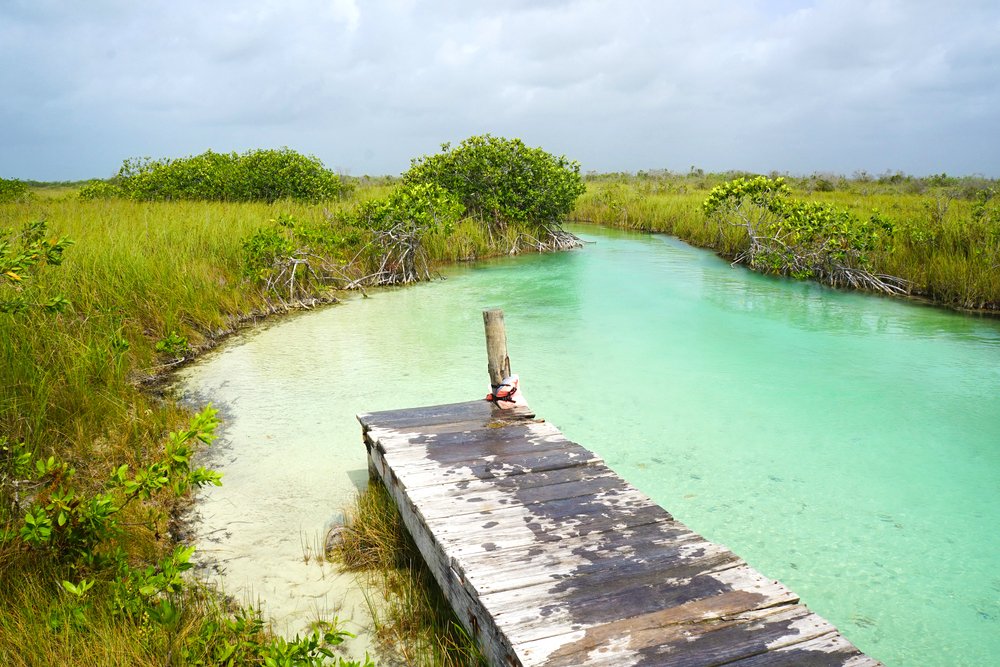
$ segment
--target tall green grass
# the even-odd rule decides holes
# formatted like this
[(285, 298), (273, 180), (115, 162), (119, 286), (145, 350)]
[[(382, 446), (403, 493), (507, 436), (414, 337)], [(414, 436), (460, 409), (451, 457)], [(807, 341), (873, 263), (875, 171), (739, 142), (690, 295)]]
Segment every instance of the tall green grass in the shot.
[[(158, 357), (154, 344), (174, 330), (181, 332), (196, 346), (233, 325), (234, 318), (266, 307), (264, 296), (247, 287), (240, 274), (242, 239), (269, 219), (290, 208), (301, 215), (316, 215), (315, 207), (189, 203), (140, 203), (118, 200), (85, 202), (68, 198), (22, 205), (0, 205), (0, 228), (17, 227), (31, 219), (46, 217), (52, 234), (73, 238), (64, 266), (47, 269), (37, 277), (41, 291), (65, 294), (72, 306), (62, 316), (36, 312), (0, 318), (0, 357), (3, 361), (1, 396), (7, 408), (0, 417), (0, 428), (10, 439), (27, 440), (39, 450), (62, 455), (79, 454), (95, 441), (111, 441), (123, 456), (140, 447), (131, 435), (136, 429), (135, 410), (164, 411), (141, 392), (135, 380), (161, 372), (167, 360)], [(151, 424), (155, 431), (163, 430), (163, 420)], [(149, 429), (138, 428), (143, 439)]]
[[(290, 213), (309, 219), (326, 220), (323, 207), (294, 204), (142, 203), (117, 200), (80, 201), (72, 192), (65, 196), (33, 197), (25, 201), (0, 204), (0, 228), (17, 229), (30, 220), (47, 219), (50, 234), (73, 239), (62, 266), (46, 268), (35, 277), (41, 293), (63, 294), (72, 304), (62, 315), (33, 310), (18, 315), (0, 314), (0, 433), (9, 445), (23, 441), (36, 457), (64, 460), (76, 469), (75, 484), (81, 494), (96, 492), (118, 466), (125, 464), (134, 472), (161, 456), (165, 432), (181, 427), (188, 417), (178, 406), (144, 387), (176, 363), (175, 357), (157, 352), (156, 343), (175, 331), (198, 347), (238, 325), (242, 318), (270, 309), (268, 296), (242, 278), (242, 239), (279, 214)], [(16, 537), (0, 544), (0, 665), (51, 665), (188, 664), (181, 651), (197, 650), (199, 640), (246, 642), (248, 664), (260, 664), (272, 645), (261, 622), (241, 611), (234, 621), (231, 610), (195, 587), (184, 592), (181, 618), (167, 627), (123, 612), (117, 573), (26, 551)], [(146, 506), (130, 506), (124, 523), (132, 525), (118, 545), (126, 549), (125, 561), (138, 566), (155, 562), (171, 548), (168, 499), (161, 496)], [(0, 455), (0, 532), (17, 535), (23, 510), (14, 504), (9, 451)], [(78, 582), (84, 578), (96, 583), (87, 594), (84, 620), (65, 623), (73, 603), (60, 581)]]
[[(249, 646), (267, 644), (269, 638), (264, 626), (252, 613), (236, 611), (236, 620), (229, 624), (222, 620), (235, 611), (211, 592), (193, 588), (188, 592), (181, 616), (165, 632), (147, 617), (121, 614), (121, 602), (108, 581), (98, 580), (84, 603), (84, 615), (78, 619), (73, 616), (74, 602), (65, 592), (53, 594), (52, 583), (65, 576), (54, 564), (42, 562), (29, 565), (15, 564), (17, 579), (4, 577), (3, 612), (0, 616), (0, 664), (11, 667), (94, 665), (106, 666), (129, 665), (165, 666), (195, 664), (199, 658), (212, 665), (211, 650), (199, 639), (199, 635), (209, 636), (219, 643), (240, 641)], [(242, 664), (261, 664), (263, 660), (255, 660), (245, 654), (248, 659)]]
[[(349, 199), (320, 203), (139, 202), (119, 199), (80, 200), (72, 190), (0, 204), (0, 230), (17, 228), (43, 217), (50, 235), (72, 238), (62, 266), (47, 266), (33, 278), (41, 294), (62, 294), (72, 305), (59, 315), (33, 310), (16, 315), (0, 314), (0, 434), (11, 444), (23, 441), (36, 457), (62, 459), (78, 470), (74, 482), (82, 493), (99, 490), (114, 469), (125, 463), (134, 472), (160, 457), (165, 433), (183, 427), (189, 415), (155, 388), (162, 375), (246, 322), (283, 307), (274, 295), (248, 276), (245, 242), (263, 228), (281, 228), (275, 220), (295, 220), (295, 229), (324, 240), (350, 236), (350, 211), (362, 201), (385, 196), (392, 182), (357, 183)], [(184, 664), (172, 648), (205, 636), (265, 644), (266, 633), (249, 620), (239, 629), (227, 629), (232, 611), (194, 589), (185, 594), (184, 628), (137, 622), (116, 612), (115, 572), (79, 570), (75, 564), (34, 557), (15, 539), (0, 542), (0, 664)], [(138, 566), (156, 561), (171, 549), (168, 498), (154, 498), (149, 507), (130, 506), (126, 523), (134, 525), (122, 541), (128, 561)], [(502, 235), (484, 232), (481, 224), (460, 220), (451, 236), (430, 235), (423, 244), (431, 261), (454, 261), (508, 252), (520, 231), (514, 224)], [(76, 582), (85, 577), (97, 581), (88, 595), (86, 624), (54, 630), (50, 621), (68, 602), (60, 580)], [(17, 534), (24, 510), (14, 505), (7, 453), (0, 452), (0, 532)], [(324, 245), (322, 261), (341, 265), (357, 255), (357, 244)], [(302, 298), (335, 296), (334, 283), (308, 282)], [(409, 575), (395, 574), (389, 585), (408, 589), (412, 598), (428, 595), (416, 584), (403, 583)], [(190, 346), (179, 354), (158, 351), (157, 344), (170, 338)], [(349, 279), (370, 269), (362, 264), (344, 272)], [(437, 639), (427, 639), (431, 656), (437, 652)], [(153, 519), (146, 509), (166, 511)]]
[[(875, 272), (897, 276), (911, 282), (911, 293), (947, 307), (995, 313), (1000, 312), (1000, 208), (996, 194), (1000, 187), (994, 180), (940, 176), (920, 179), (894, 174), (875, 179), (866, 176), (853, 179), (829, 176), (787, 179), (796, 198), (827, 203), (845, 209), (864, 221), (875, 211), (892, 221), (895, 231), (890, 245), (873, 256)], [(739, 227), (721, 225), (705, 217), (700, 206), (712, 188), (740, 174), (673, 174), (667, 172), (654, 174), (590, 176), (587, 180), (588, 191), (579, 199), (571, 217), (582, 222), (672, 234), (697, 246), (712, 248), (727, 259), (736, 256), (748, 239)], [(976, 216), (977, 197), (994, 192), (981, 214)]]
[(367, 587), (385, 592), (384, 599), (377, 601), (371, 597), (369, 604), (378, 640), (390, 655), (395, 655), (403, 664), (425, 667), (476, 667), (487, 664), (476, 643), (463, 629), (404, 526), (392, 498), (381, 483), (373, 481), (357, 496), (355, 504), (346, 510), (345, 528), (329, 557), (365, 577)]

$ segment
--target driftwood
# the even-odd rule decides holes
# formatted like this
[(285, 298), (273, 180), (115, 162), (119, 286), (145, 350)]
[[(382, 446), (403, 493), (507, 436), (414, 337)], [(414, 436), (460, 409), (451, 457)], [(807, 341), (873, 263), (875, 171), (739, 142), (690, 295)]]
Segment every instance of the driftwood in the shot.
[(583, 243), (578, 237), (566, 231), (559, 224), (541, 225), (542, 233), (537, 237), (527, 233), (522, 233), (516, 237), (506, 254), (513, 255), (525, 250), (537, 252), (560, 251), (583, 247)]
[(352, 280), (344, 271), (345, 268), (319, 255), (303, 251), (298, 251), (290, 255), (276, 258), (272, 265), (272, 271), (265, 281), (264, 286), (265, 290), (273, 294), (284, 307), (290, 304), (303, 305), (313, 295), (317, 284), (337, 285)]
[[(419, 231), (405, 221), (388, 229), (377, 232), (374, 238), (347, 262), (336, 262), (302, 248), (289, 255), (275, 258), (263, 288), (285, 307), (301, 304), (313, 294), (317, 285), (323, 285), (342, 290), (362, 290), (366, 287), (401, 285), (432, 279), (431, 263), (423, 246)], [(527, 234), (520, 234), (504, 253), (511, 255), (524, 251), (540, 252), (582, 247), (582, 241), (557, 224), (541, 226), (540, 238)], [(365, 255), (376, 254), (377, 269), (360, 275), (364, 266), (372, 263)]]
[[(766, 233), (761, 229), (773, 229), (766, 215), (757, 217), (750, 215), (741, 207), (736, 207), (731, 210), (740, 220), (729, 224), (745, 229), (748, 237), (748, 246), (735, 255), (733, 264), (745, 264), (753, 269), (793, 276), (806, 276), (835, 287), (847, 287), (897, 295), (909, 294), (912, 282), (896, 276), (872, 272), (863, 266), (860, 251), (852, 248), (845, 249), (833, 246), (833, 241), (827, 238), (817, 245), (805, 245), (788, 242), (793, 230)], [(780, 260), (778, 266), (773, 262), (776, 257)]]
[[(351, 289), (361, 286), (378, 286), (406, 284), (431, 279), (430, 262), (417, 232), (402, 224), (379, 233), (373, 241), (352, 260), (352, 264), (358, 261), (363, 253), (373, 248), (383, 248), (378, 270), (346, 283), (342, 288)], [(544, 233), (538, 237), (525, 233), (518, 235), (504, 254), (515, 255), (525, 251), (542, 252), (564, 250), (582, 247), (582, 241), (556, 224), (540, 227)], [(489, 226), (487, 230), (492, 242), (496, 243)]]

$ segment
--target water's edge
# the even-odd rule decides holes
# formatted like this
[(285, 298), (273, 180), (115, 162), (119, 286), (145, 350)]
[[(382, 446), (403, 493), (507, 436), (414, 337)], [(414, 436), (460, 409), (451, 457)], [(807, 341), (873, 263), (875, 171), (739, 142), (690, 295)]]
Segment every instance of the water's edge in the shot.
[[(326, 599), (337, 576), (307, 555), (313, 542), (368, 477), (356, 412), (466, 400), (486, 394), (481, 309), (504, 307), (514, 369), (521, 372), (532, 406), (694, 529), (729, 546), (771, 577), (781, 579), (864, 650), (892, 664), (912, 664), (917, 652), (948, 649), (950, 664), (971, 664), (999, 647), (983, 638), (1000, 616), (1000, 579), (990, 579), (997, 538), (983, 526), (1000, 516), (1000, 503), (990, 473), (998, 468), (990, 437), (1000, 443), (1000, 401), (1000, 326), (940, 310), (752, 274), (669, 238), (596, 229), (576, 232), (599, 243), (580, 251), (450, 267), (445, 282), (381, 291), (344, 309), (326, 308), (252, 329), (178, 374), (181, 395), (213, 397), (228, 419), (213, 459), (226, 475), (225, 486), (198, 500), (200, 511), (220, 527), (206, 528), (205, 555), (221, 564), (230, 583), (243, 578), (277, 616), (290, 619), (346, 609), (342, 599)], [(915, 619), (909, 606), (879, 609), (878, 591), (901, 594), (937, 613)], [(979, 501), (969, 512), (946, 480), (960, 480)], [(933, 567), (950, 548), (970, 555), (960, 568)], [(912, 629), (932, 619), (940, 638), (932, 647)], [(945, 512), (951, 532), (941, 536), (939, 512)], [(276, 492), (261, 504), (262, 487)], [(978, 591), (963, 591), (976, 578)]]

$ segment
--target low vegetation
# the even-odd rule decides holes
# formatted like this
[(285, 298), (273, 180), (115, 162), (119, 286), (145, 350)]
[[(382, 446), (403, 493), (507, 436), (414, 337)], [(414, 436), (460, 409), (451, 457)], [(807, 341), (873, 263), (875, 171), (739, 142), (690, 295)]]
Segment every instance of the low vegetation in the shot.
[(432, 665), (442, 667), (473, 667), (487, 664), (476, 643), (460, 624), (405, 528), (393, 501), (383, 485), (376, 482), (368, 485), (348, 511), (344, 529), (328, 557), (363, 576), (369, 588), (386, 592), (385, 602), (370, 603), (377, 638), (389, 653), (406, 665)]
[(483, 135), (469, 138), (454, 147), (444, 143), (441, 153), (413, 160), (411, 167), (403, 176), (403, 183), (409, 185), (434, 185), (454, 194), (465, 208), (466, 214), (483, 225), (489, 235), (504, 234), (511, 225), (520, 225), (523, 229), (515, 238), (515, 246), (510, 250), (516, 252), (522, 243), (539, 250), (575, 246), (575, 240), (562, 232), (559, 223), (572, 209), (575, 201), (586, 190), (578, 171), (579, 164), (562, 156), (557, 157), (537, 148), (530, 148), (518, 139), (508, 139)]
[(204, 201), (252, 201), (273, 202), (286, 199), (313, 203), (335, 199), (345, 194), (346, 187), (338, 175), (325, 168), (318, 159), (286, 148), (278, 150), (255, 150), (242, 153), (217, 153), (210, 150), (197, 156), (158, 159), (136, 158), (125, 160), (117, 175), (108, 181), (95, 181), (80, 189), (80, 197), (86, 199), (104, 199), (120, 197), (143, 201), (197, 200)]
[(6, 179), (0, 178), (0, 203), (11, 202), (20, 202), (29, 201), (33, 196), (27, 183), (17, 179)]
[[(994, 313), (1000, 310), (1000, 183), (982, 178), (939, 175), (921, 179), (896, 173), (875, 177), (860, 172), (851, 179), (827, 175), (794, 178), (737, 173), (708, 174), (694, 168), (687, 174), (652, 172), (588, 176), (586, 194), (579, 199), (571, 217), (580, 221), (671, 234), (758, 270), (823, 281), (831, 284), (911, 295), (957, 309)], [(785, 253), (789, 242), (796, 246), (795, 258)], [(840, 270), (828, 261), (841, 260)], [(863, 268), (868, 277), (854, 272)]]
[[(529, 217), (508, 222), (496, 231), (468, 212), (459, 195), (434, 182), (356, 181), (353, 188), (325, 171), (313, 158), (302, 159), (288, 151), (256, 151), (242, 155), (210, 153), (180, 160), (128, 161), (114, 180), (44, 193), (14, 184), (0, 206), (0, 594), (0, 665), (116, 664), (231, 664), (272, 665), (353, 664), (333, 656), (346, 636), (331, 619), (320, 619), (307, 636), (289, 640), (271, 635), (257, 612), (230, 604), (186, 577), (192, 549), (177, 542), (172, 516), (190, 487), (220, 482), (214, 472), (191, 465), (194, 449), (211, 441), (216, 418), (210, 409), (193, 417), (155, 389), (160, 378), (241, 325), (266, 314), (335, 299), (338, 290), (426, 279), (436, 262), (509, 253), (526, 233), (537, 237), (540, 224)], [(271, 173), (274, 182), (255, 182), (248, 174)], [(545, 227), (558, 234), (557, 220), (549, 218)]]
[(738, 178), (712, 189), (702, 206), (708, 220), (720, 226), (720, 236), (725, 236), (726, 226), (738, 228), (741, 238), (733, 260), (759, 271), (818, 281), (837, 287), (848, 287), (895, 294), (905, 294), (908, 286), (906, 281), (894, 276), (872, 272), (874, 253), (892, 246), (895, 229), (893, 223), (876, 212), (863, 220), (844, 210), (825, 203), (793, 199), (784, 179), (760, 176), (752, 178)]
[[(257, 612), (228, 605), (184, 576), (192, 550), (171, 540), (172, 508), (190, 487), (219, 482), (216, 474), (190, 464), (195, 445), (210, 442), (216, 421), (210, 409), (189, 421), (179, 408), (140, 389), (143, 380), (193, 354), (191, 341), (205, 342), (213, 334), (212, 323), (226, 323), (248, 309), (266, 307), (268, 299), (232, 274), (232, 284), (218, 284), (228, 271), (210, 251), (232, 231), (199, 237), (196, 220), (181, 215), (153, 234), (142, 218), (120, 215), (141, 210), (132, 202), (99, 205), (76, 201), (39, 201), (0, 209), (6, 223), (22, 218), (29, 220), (0, 239), (0, 359), (0, 424), (0, 627), (0, 663), (7, 665), (123, 664), (321, 664), (347, 636), (332, 623), (320, 626), (303, 638), (288, 640), (271, 636)], [(52, 235), (43, 213), (63, 219), (66, 235)]]

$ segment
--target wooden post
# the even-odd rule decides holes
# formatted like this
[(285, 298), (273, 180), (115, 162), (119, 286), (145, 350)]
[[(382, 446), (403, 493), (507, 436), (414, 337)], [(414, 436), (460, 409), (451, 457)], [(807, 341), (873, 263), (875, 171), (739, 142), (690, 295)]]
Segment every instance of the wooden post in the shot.
[(511, 374), (510, 361), (508, 356), (503, 311), (499, 309), (489, 309), (483, 311), (483, 315), (486, 338), (488, 361), (488, 369), (492, 390), (496, 391), (503, 379)]

